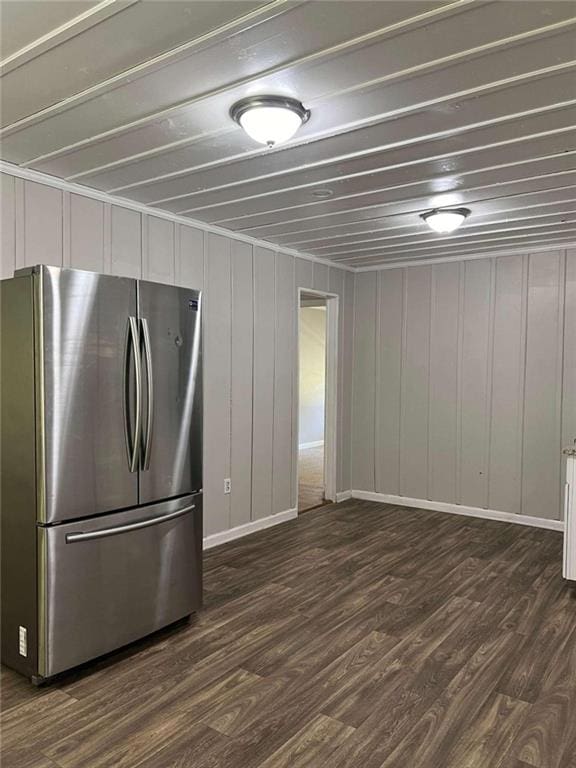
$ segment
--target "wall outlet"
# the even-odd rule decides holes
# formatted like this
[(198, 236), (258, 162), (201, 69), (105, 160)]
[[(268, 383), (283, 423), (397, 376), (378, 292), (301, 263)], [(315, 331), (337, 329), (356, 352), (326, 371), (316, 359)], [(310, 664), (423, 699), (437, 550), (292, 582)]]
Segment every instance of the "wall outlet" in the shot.
[(231, 492), (231, 478), (226, 478), (228, 479), (224, 479), (224, 494), (230, 494)]
[(24, 626), (19, 626), (19, 654), (22, 656), (27, 657), (27, 630)]

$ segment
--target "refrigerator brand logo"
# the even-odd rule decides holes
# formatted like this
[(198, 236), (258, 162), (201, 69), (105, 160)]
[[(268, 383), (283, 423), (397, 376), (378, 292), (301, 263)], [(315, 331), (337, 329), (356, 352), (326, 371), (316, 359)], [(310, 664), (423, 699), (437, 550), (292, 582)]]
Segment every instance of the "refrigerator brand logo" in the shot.
[(198, 300), (194, 299), (190, 299), (188, 302), (188, 306), (190, 310), (191, 309), (197, 311), (198, 307)]

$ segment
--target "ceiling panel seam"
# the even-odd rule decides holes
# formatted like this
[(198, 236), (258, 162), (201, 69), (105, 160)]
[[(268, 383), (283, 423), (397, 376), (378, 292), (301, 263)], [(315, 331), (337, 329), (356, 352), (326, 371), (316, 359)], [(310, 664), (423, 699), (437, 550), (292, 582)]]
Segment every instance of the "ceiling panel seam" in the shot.
[(107, 18), (125, 10), (140, 0), (125, 0), (121, 3), (116, 0), (104, 0), (69, 20), (29, 43), (0, 61), (0, 77), (5, 75), (78, 34), (89, 29)]

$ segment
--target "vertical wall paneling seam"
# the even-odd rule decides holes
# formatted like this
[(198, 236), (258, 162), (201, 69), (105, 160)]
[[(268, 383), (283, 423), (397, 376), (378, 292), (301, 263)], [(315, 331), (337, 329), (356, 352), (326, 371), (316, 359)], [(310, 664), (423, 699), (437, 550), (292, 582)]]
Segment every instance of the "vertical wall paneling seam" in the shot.
[[(563, 398), (564, 364), (565, 314), (567, 281), (566, 277), (567, 261), (567, 250), (563, 249), (560, 253), (559, 288), (558, 314), (557, 379), (556, 416), (559, 435), (558, 456), (562, 457), (563, 439)], [(563, 459), (561, 458), (558, 463), (559, 475), (558, 481), (559, 485), (559, 500), (560, 498), (559, 520), (563, 520), (563, 501), (564, 497), (563, 478)]]
[(431, 432), (430, 427), (432, 391), (432, 372), (433, 332), (436, 320), (435, 304), (436, 302), (436, 286), (437, 274), (434, 266), (430, 266), (430, 301), (428, 331), (428, 371), (427, 375), (428, 379), (427, 385), (427, 422), (428, 426), (427, 433), (427, 462), (426, 495), (427, 500), (431, 498), (431, 477), (432, 473), (431, 448)]
[(406, 398), (404, 397), (405, 375), (404, 371), (407, 345), (407, 313), (408, 309), (407, 292), (407, 273), (405, 267), (402, 270), (402, 315), (401, 338), (400, 384), (400, 412), (399, 425), (398, 454), (399, 458), (398, 465), (399, 476), (398, 481), (399, 495), (405, 495), (404, 490), (402, 459), (404, 415)]
[(355, 423), (355, 417), (356, 411), (355, 402), (356, 391), (354, 370), (356, 370), (356, 360), (357, 348), (356, 337), (357, 319), (356, 315), (359, 302), (358, 303), (356, 293), (358, 289), (358, 284), (355, 279), (353, 292), (354, 296), (353, 315), (353, 320), (352, 324), (353, 328), (352, 363), (351, 388), (351, 433), (353, 438), (351, 443), (350, 460), (350, 484), (353, 488), (356, 482), (353, 476), (354, 462), (353, 463), (354, 446), (357, 426)]
[(346, 308), (346, 318), (345, 323), (350, 323), (348, 334), (343, 336), (347, 339), (347, 356), (343, 361), (348, 361), (344, 368), (344, 390), (349, 397), (342, 397), (343, 417), (343, 424), (348, 426), (348, 430), (342, 427), (343, 446), (345, 440), (348, 440), (348, 447), (344, 449), (343, 464), (344, 471), (343, 484), (345, 491), (351, 486), (351, 450), (352, 444), (351, 439), (352, 399), (352, 371), (354, 343), (354, 302), (355, 276), (351, 274), (349, 278), (345, 272), (343, 280)]
[(206, 374), (209, 355), (207, 340), (206, 323), (209, 301), (207, 266), (208, 238), (204, 238), (203, 243), (203, 286), (204, 290), (202, 298), (201, 336), (202, 346), (202, 372), (203, 408), (202, 412), (203, 420), (202, 448), (203, 454), (202, 483), (204, 495), (203, 500), (203, 536), (206, 536), (208, 514), (209, 510), (206, 507), (206, 467), (205, 463), (206, 449), (206, 402), (205, 395), (207, 388)]
[(356, 298), (357, 282), (354, 278), (352, 289), (352, 337), (351, 360), (350, 383), (350, 441), (349, 464), (349, 470), (350, 486), (353, 487), (354, 483), (354, 479), (352, 475), (353, 463), (352, 459), (354, 443), (353, 437), (355, 432), (354, 417), (354, 399), (355, 395), (354, 388), (354, 377), (353, 373), (355, 365), (356, 345), (356, 322), (357, 296)]
[[(228, 442), (228, 451), (226, 467), (226, 477), (231, 478), (232, 448), (232, 324), (233, 320), (232, 307), (232, 253), (231, 240), (227, 238), (228, 272), (228, 303), (230, 307), (228, 332), (229, 336), (228, 353), (228, 409), (227, 420)], [(227, 499), (227, 522), (228, 528), (232, 528), (232, 499), (230, 494)], [(224, 478), (222, 478), (221, 491), (223, 491), (223, 482)]]
[(252, 352), (251, 357), (252, 361), (251, 370), (251, 399), (252, 403), (251, 410), (251, 439), (250, 444), (251, 448), (250, 453), (250, 484), (249, 482), (250, 492), (249, 498), (250, 506), (250, 511), (249, 516), (251, 521), (253, 519), (252, 510), (253, 488), (254, 466), (254, 386), (255, 382), (254, 369), (254, 346), (255, 312), (255, 286), (254, 288), (255, 271), (254, 246), (249, 244), (252, 270), (252, 304), (251, 308), (252, 312), (252, 335), (251, 344)]
[(275, 487), (274, 480), (274, 459), (276, 434), (275, 423), (276, 391), (276, 356), (278, 312), (277, 293), (277, 278), (278, 274), (277, 263), (277, 255), (276, 251), (272, 251), (273, 267), (273, 331), (272, 362), (272, 411), (271, 415), (272, 423), (272, 437), (271, 488), (270, 505), (271, 503), (270, 515), (274, 514), (274, 491)]
[[(337, 499), (339, 466), (339, 441), (341, 432), (339, 414), (339, 405), (342, 394), (339, 377), (341, 347), (340, 317), (343, 310), (340, 297), (337, 293), (334, 298), (328, 301), (327, 305), (335, 308), (336, 322), (332, 323), (334, 330), (335, 338), (331, 342), (331, 349), (333, 370), (331, 376), (333, 382), (332, 401), (332, 411), (331, 426), (332, 434), (329, 446), (332, 484), (330, 497), (333, 502)], [(328, 290), (330, 290), (330, 271), (328, 271)]]
[(254, 425), (255, 401), (254, 397), (255, 375), (255, 341), (256, 323), (257, 319), (256, 314), (256, 262), (254, 248), (252, 248), (252, 348), (253, 352), (252, 361), (252, 390), (251, 394), (252, 402), (251, 427), (251, 463), (250, 494), (250, 520), (254, 521), (254, 506), (253, 501), (254, 495)]
[(111, 205), (108, 203), (103, 203), (103, 210), (102, 222), (103, 234), (103, 252), (102, 256), (103, 260), (103, 270), (105, 274), (110, 274), (112, 270), (111, 269)]
[[(232, 246), (228, 242), (230, 257), (230, 294), (229, 298), (230, 304), (230, 333), (228, 341), (228, 357), (230, 361), (230, 385), (228, 388), (228, 412), (229, 416), (228, 421), (228, 469), (226, 476), (232, 478), (232, 379), (233, 375), (232, 366), (233, 361), (232, 350), (233, 338), (234, 334), (232, 330), (234, 323), (234, 259), (232, 253)], [(227, 529), (232, 528), (232, 496), (234, 492), (234, 488), (230, 487), (230, 497), (228, 500), (228, 514)]]
[(461, 504), (462, 499), (461, 476), (462, 463), (461, 459), (462, 451), (462, 403), (463, 387), (462, 383), (463, 375), (464, 322), (465, 300), (465, 262), (460, 262), (459, 267), (458, 302), (458, 332), (457, 361), (457, 392), (456, 415), (456, 439), (455, 443), (456, 449), (456, 503)]
[[(344, 487), (344, 453), (343, 446), (344, 432), (343, 428), (344, 420), (343, 400), (344, 386), (344, 324), (345, 302), (345, 281), (343, 276), (340, 286), (338, 321), (338, 369), (337, 373), (338, 385), (337, 412), (336, 468), (336, 494), (340, 493)], [(339, 293), (334, 290), (333, 275), (338, 273), (330, 269), (329, 272), (329, 290)]]
[[(293, 427), (292, 419), (290, 419), (290, 441), (289, 464), (288, 470), (289, 472), (290, 484), (289, 486), (290, 490), (288, 502), (291, 508), (291, 501), (292, 487), (291, 483), (292, 475), (293, 451), (292, 452), (293, 441), (293, 437), (292, 433)], [(291, 301), (289, 306), (293, 307), (293, 293), (295, 282), (295, 270), (291, 269), (290, 292)], [(290, 388), (290, 412), (292, 415), (293, 401), (292, 399), (293, 395), (293, 378), (291, 375)], [(293, 359), (293, 338), (290, 347), (290, 359)], [(291, 264), (293, 264), (294, 259), (291, 259)]]
[(380, 273), (376, 275), (375, 304), (374, 356), (374, 419), (373, 442), (373, 465), (372, 469), (373, 479), (373, 488), (378, 492), (378, 479), (379, 473), (377, 469), (380, 457), (380, 438), (379, 421), (380, 401), (379, 392), (381, 359), (380, 328), (381, 316), (380, 306), (381, 298), (381, 276)]
[(520, 495), (519, 506), (519, 514), (524, 514), (524, 486), (523, 482), (524, 470), (524, 440), (525, 418), (525, 399), (528, 343), (528, 296), (531, 258), (530, 254), (526, 254), (523, 258), (522, 291), (522, 355), (522, 360), (520, 377), (518, 398), (521, 406), (519, 437), (520, 441), (519, 452), (519, 491)]
[(490, 496), (490, 471), (492, 428), (493, 391), (494, 371), (494, 351), (496, 288), (497, 273), (496, 271), (497, 263), (494, 258), (489, 261), (490, 267), (490, 279), (488, 345), (486, 371), (485, 439), (484, 461), (484, 465), (486, 476), (485, 481), (485, 499), (484, 508), (490, 508), (489, 500)]
[[(233, 359), (232, 349), (233, 341), (234, 303), (234, 270), (232, 249), (230, 240), (228, 240), (229, 266), (229, 286), (230, 320), (228, 353), (229, 359), (229, 372), (230, 378), (228, 392), (228, 448), (227, 477), (232, 478), (232, 409), (233, 405), (232, 392), (232, 383), (233, 373), (232, 369)], [(227, 510), (228, 519), (227, 524), (228, 529), (232, 528), (232, 495), (235, 489), (231, 487), (228, 501)]]
[[(7, 179), (11, 179), (12, 185), (12, 203), (13, 205), (11, 227), (13, 240), (12, 245), (13, 249), (11, 263), (11, 267), (12, 273), (15, 269), (17, 264), (17, 212), (16, 214), (17, 206), (17, 178), (15, 177), (6, 176)], [(3, 228), (6, 222), (3, 218), (1, 225)]]
[(149, 280), (150, 267), (148, 225), (148, 214), (142, 214), (140, 218), (141, 226), (141, 236), (140, 240), (141, 248), (141, 277), (145, 280)]
[(64, 267), (68, 267), (72, 266), (71, 241), (71, 193), (65, 189), (62, 194), (62, 245), (63, 249), (62, 258), (62, 264)]
[[(342, 488), (341, 478), (343, 477), (342, 459), (343, 459), (341, 447), (342, 432), (341, 427), (338, 432), (336, 447), (336, 493), (340, 492)], [(342, 412), (342, 402), (343, 382), (342, 380), (343, 366), (339, 363), (337, 374), (339, 396), (337, 400), (337, 421), (338, 425), (342, 425), (343, 421)], [(338, 296), (341, 296), (341, 306), (339, 309), (338, 318), (338, 333), (339, 357), (344, 354), (342, 348), (343, 341), (343, 333), (342, 322), (344, 310), (344, 287)], [(333, 271), (329, 268), (329, 290), (335, 292), (333, 282)]]
[[(290, 474), (290, 485), (289, 502), (290, 508), (293, 508), (292, 495), (295, 455), (293, 449), (295, 437), (294, 432), (294, 422), (291, 417), (290, 424), (290, 464), (289, 468)], [(290, 257), (291, 269), (291, 278), (290, 282), (291, 300), (290, 304), (293, 314), (295, 305), (294, 296), (297, 291), (296, 286), (296, 261), (294, 257)], [(294, 382), (293, 374), (290, 378), (290, 413), (293, 413), (295, 399)], [(293, 316), (292, 317), (292, 330), (290, 352), (290, 360), (293, 361), (295, 356), (294, 354), (295, 342)]]
[(181, 226), (175, 223), (174, 228), (173, 246), (174, 264), (173, 274), (174, 276), (174, 283), (177, 287), (182, 285), (181, 278)]
[(343, 432), (342, 427), (343, 421), (342, 394), (344, 389), (343, 384), (343, 370), (344, 312), (345, 282), (342, 280), (339, 293), (334, 284), (334, 275), (345, 274), (335, 271), (330, 268), (328, 278), (328, 287), (330, 292), (338, 294), (338, 352), (337, 385), (338, 394), (336, 402), (337, 419), (336, 462), (335, 470), (336, 476), (336, 494), (342, 490), (343, 464), (343, 453), (342, 446)]
[(298, 484), (297, 475), (299, 431), (299, 425), (297, 421), (299, 406), (299, 323), (300, 301), (300, 290), (298, 285), (297, 270), (297, 263), (294, 259), (294, 286), (293, 303), (295, 307), (295, 311), (292, 320), (294, 339), (294, 345), (292, 351), (292, 432), (291, 455), (296, 457), (296, 462), (292, 461), (291, 466), (291, 507), (298, 509)]
[(401, 417), (403, 400), (402, 395), (403, 365), (403, 352), (405, 332), (403, 319), (404, 317), (404, 284), (406, 277), (406, 270), (402, 269), (400, 274), (401, 280), (400, 313), (400, 336), (398, 368), (398, 373), (399, 377), (398, 382), (397, 398), (398, 416), (398, 431), (396, 437), (396, 465), (395, 469), (397, 476), (396, 486), (400, 495), (401, 473), (401, 437), (402, 421)]
[[(207, 289), (207, 263), (208, 237), (204, 236), (202, 240), (202, 289), (203, 289), (201, 306), (202, 310), (201, 325), (202, 359), (202, 390), (203, 394), (202, 425), (202, 445), (203, 457), (202, 480), (203, 491), (205, 490), (206, 484), (206, 473), (204, 461), (205, 454), (206, 434), (205, 404), (206, 380), (206, 366), (208, 355), (208, 346), (206, 342), (206, 329), (207, 307), (209, 300), (209, 293)], [(205, 535), (206, 527), (207, 511), (204, 505), (203, 512), (203, 535)]]
[(172, 285), (178, 285), (176, 278), (177, 249), (177, 245), (179, 240), (179, 227), (176, 223), (172, 223), (171, 228), (172, 226), (172, 267), (171, 271), (172, 277)]
[(15, 217), (15, 265), (16, 269), (22, 268), (25, 264), (25, 254), (26, 250), (25, 239), (25, 199), (24, 180), (17, 177), (15, 179), (14, 197)]
[(339, 487), (340, 491), (348, 490), (347, 485), (350, 486), (350, 482), (346, 483), (345, 459), (346, 455), (345, 444), (346, 439), (351, 440), (351, 435), (346, 436), (345, 426), (346, 422), (345, 393), (346, 389), (346, 359), (345, 352), (348, 348), (348, 342), (345, 331), (345, 323), (348, 316), (347, 289), (345, 272), (342, 277), (341, 325), (342, 330), (340, 335), (341, 367), (341, 382), (339, 404), (339, 434), (338, 443), (341, 453), (339, 461), (340, 479)]

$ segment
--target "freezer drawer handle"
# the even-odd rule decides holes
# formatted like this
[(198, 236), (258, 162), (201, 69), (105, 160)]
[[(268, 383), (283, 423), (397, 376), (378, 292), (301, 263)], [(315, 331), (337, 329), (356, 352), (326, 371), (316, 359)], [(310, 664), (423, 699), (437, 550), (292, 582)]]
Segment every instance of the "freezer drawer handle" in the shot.
[(72, 533), (66, 535), (66, 543), (72, 543), (97, 539), (124, 533), (144, 528), (169, 521), (180, 517), (195, 509), (195, 505), (191, 505), (179, 510), (142, 521), (115, 527), (88, 532)]

